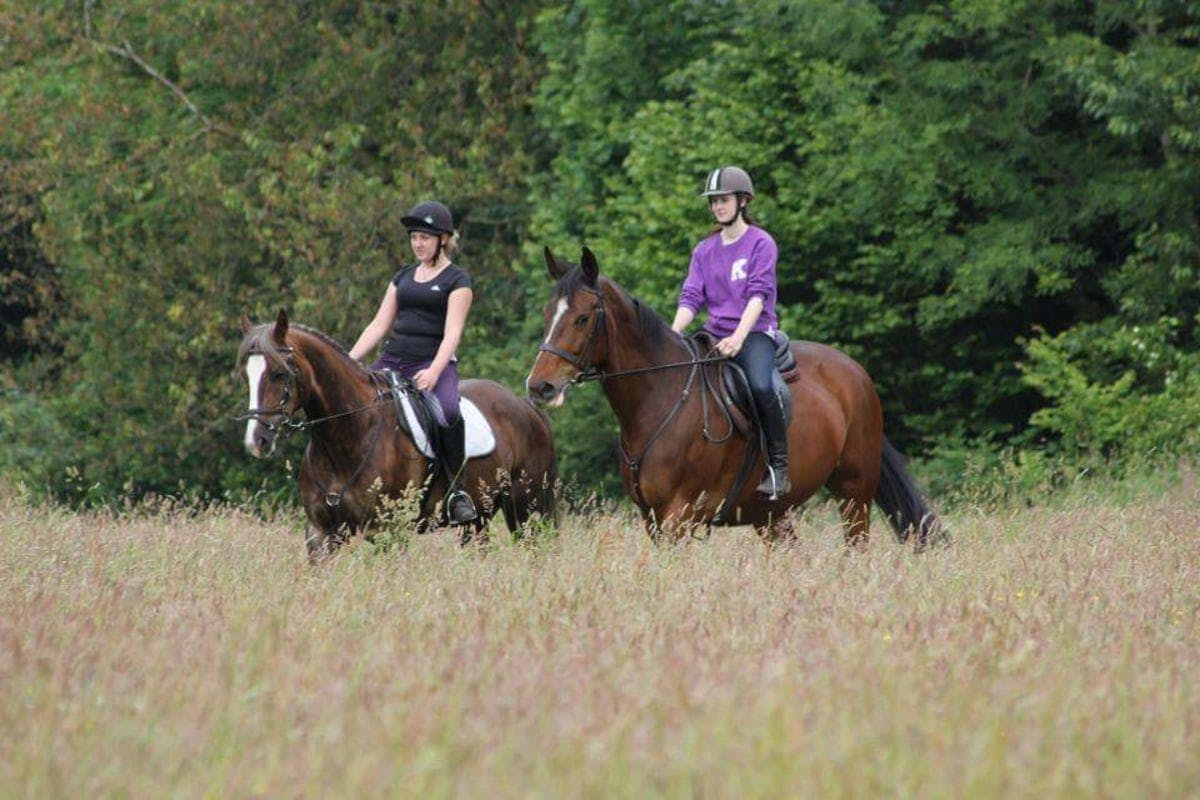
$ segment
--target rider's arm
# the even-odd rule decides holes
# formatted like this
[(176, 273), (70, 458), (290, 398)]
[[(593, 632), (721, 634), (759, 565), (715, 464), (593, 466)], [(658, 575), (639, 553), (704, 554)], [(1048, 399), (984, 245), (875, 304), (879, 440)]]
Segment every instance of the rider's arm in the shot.
[(736, 342), (738, 351), (754, 327), (764, 308), (764, 298), (756, 295), (749, 299), (743, 311), (736, 329), (728, 338)]
[(398, 309), (397, 290), (394, 283), (389, 283), (388, 288), (373, 319), (364, 329), (350, 351), (349, 356), (356, 360), (361, 360), (374, 349), (383, 338), (388, 334), (395, 319)]
[(687, 276), (682, 284), (678, 300), (676, 314), (671, 326), (676, 332), (681, 333), (695, 318), (697, 313), (705, 304), (705, 291), (703, 274), (700, 262), (699, 251), (699, 244), (693, 251), (689, 265)]
[(695, 318), (695, 312), (691, 309), (685, 306), (679, 306), (676, 311), (674, 320), (671, 325), (672, 329), (678, 333), (682, 333)]

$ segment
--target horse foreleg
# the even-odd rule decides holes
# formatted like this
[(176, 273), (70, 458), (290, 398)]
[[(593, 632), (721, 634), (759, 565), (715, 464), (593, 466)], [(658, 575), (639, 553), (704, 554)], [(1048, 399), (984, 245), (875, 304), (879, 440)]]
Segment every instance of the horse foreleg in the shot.
[(797, 540), (794, 523), (791, 514), (785, 513), (771, 519), (767, 524), (757, 527), (756, 531), (763, 541), (771, 545), (793, 545)]
[(676, 544), (686, 539), (701, 522), (696, 516), (694, 509), (690, 504), (676, 506), (670, 505), (661, 511), (653, 509), (643, 513), (643, 519), (648, 535), (655, 544)]
[(858, 549), (863, 549), (867, 546), (869, 538), (870, 503), (853, 498), (843, 498), (839, 504), (843, 525), (845, 539), (847, 546)]
[(480, 544), (485, 544), (488, 538), (485, 532), (487, 524), (487, 519), (483, 514), (479, 514), (474, 521), (458, 526), (460, 545), (464, 547), (473, 542)]
[(310, 523), (306, 526), (305, 541), (309, 563), (315, 566), (328, 558), (337, 550), (341, 543), (334, 534)]

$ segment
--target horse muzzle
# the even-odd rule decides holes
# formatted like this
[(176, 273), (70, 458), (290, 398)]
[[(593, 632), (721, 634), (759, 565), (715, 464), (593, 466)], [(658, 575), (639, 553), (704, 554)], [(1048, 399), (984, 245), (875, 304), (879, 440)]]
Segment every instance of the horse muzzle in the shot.
[(564, 403), (568, 384), (557, 385), (547, 380), (541, 380), (528, 384), (528, 396), (535, 402), (551, 407), (559, 407)]
[(277, 438), (274, 431), (257, 420), (251, 420), (247, 428), (244, 443), (245, 447), (249, 454), (257, 458), (262, 458), (272, 455), (275, 449)]

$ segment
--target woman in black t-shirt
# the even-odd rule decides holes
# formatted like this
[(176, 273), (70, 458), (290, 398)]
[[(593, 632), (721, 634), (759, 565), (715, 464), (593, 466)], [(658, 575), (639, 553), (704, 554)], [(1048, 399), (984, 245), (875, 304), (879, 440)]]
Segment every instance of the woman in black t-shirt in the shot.
[(442, 433), (442, 458), (450, 484), (446, 503), (449, 519), (455, 523), (470, 522), (476, 515), (469, 496), (457, 488), (464, 459), (465, 428), (459, 410), (458, 378), (454, 354), (460, 341), (473, 298), (470, 276), (451, 260), (458, 248), (451, 213), (443, 204), (432, 200), (415, 206), (402, 218), (417, 262), (402, 268), (394, 276), (372, 321), (366, 326), (350, 351), (350, 356), (360, 361), (383, 340), (383, 352), (371, 369), (389, 368), (412, 380), (420, 390), (434, 393), (443, 411), (447, 426)]

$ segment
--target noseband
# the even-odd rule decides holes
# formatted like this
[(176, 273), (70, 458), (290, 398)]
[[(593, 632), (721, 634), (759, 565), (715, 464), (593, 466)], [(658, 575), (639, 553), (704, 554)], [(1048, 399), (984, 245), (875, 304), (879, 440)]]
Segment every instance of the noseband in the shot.
[[(572, 380), (573, 384), (591, 380), (600, 379), (606, 376), (597, 370), (595, 360), (595, 350), (600, 330), (606, 330), (606, 316), (602, 292), (588, 287), (580, 285), (580, 289), (592, 294), (598, 299), (592, 310), (595, 318), (587, 339), (579, 355), (570, 352), (547, 342), (540, 345), (539, 351), (550, 353), (563, 359), (579, 370), (579, 374)], [(590, 350), (592, 358), (590, 362), (584, 359)]]
[[(286, 346), (277, 349), (286, 356), (282, 363), (286, 370), (286, 376), (280, 400), (275, 408), (256, 408), (234, 418), (239, 421), (254, 420), (281, 439), (292, 433), (305, 427), (311, 423), (304, 420), (297, 420), (288, 406), (295, 390), (297, 372), (294, 357), (294, 348)], [(248, 355), (261, 355), (266, 358), (265, 354), (257, 350), (249, 351)]]
[[(723, 356), (702, 356), (691, 339), (684, 338), (683, 343), (690, 356), (688, 360), (656, 364), (650, 366), (602, 373), (597, 367), (595, 353), (599, 332), (603, 328), (607, 337), (606, 315), (601, 291), (584, 286), (578, 287), (596, 296), (597, 302), (593, 309), (596, 319), (579, 356), (546, 341), (538, 349), (560, 357), (580, 371), (570, 382), (578, 383), (677, 368), (688, 367), (689, 372), (678, 398), (648, 437), (639, 455), (632, 455), (622, 438), (618, 436), (618, 446), (622, 457), (630, 471), (635, 497), (642, 508), (650, 508), (642, 491), (640, 469), (651, 449), (689, 398), (698, 375), (703, 374), (701, 393), (702, 436), (709, 443), (721, 444), (734, 433), (734, 424), (728, 408), (721, 402), (716, 390), (710, 383), (708, 372), (701, 369), (706, 365), (729, 360)], [(718, 438), (710, 432), (708, 405), (710, 396), (727, 425), (727, 432)], [(591, 361), (586, 358), (590, 351)]]
[[(597, 368), (595, 357), (596, 342), (600, 331), (604, 330), (607, 340), (606, 312), (601, 291), (580, 285), (579, 289), (595, 295), (598, 301), (591, 311), (597, 316), (579, 356), (548, 342), (541, 344), (538, 350), (560, 357), (576, 368), (580, 372), (569, 382), (575, 384), (594, 380), (598, 380), (682, 367), (696, 367), (728, 360), (725, 356), (701, 356), (694, 348), (690, 341), (685, 338), (684, 343), (691, 354), (689, 360), (654, 365), (646, 367), (615, 371), (603, 372)], [(588, 361), (585, 357), (591, 349), (592, 360)]]

